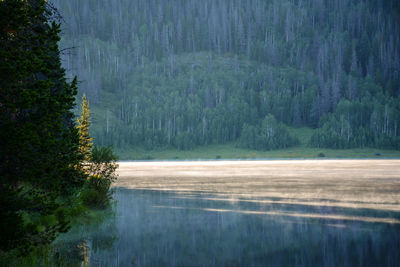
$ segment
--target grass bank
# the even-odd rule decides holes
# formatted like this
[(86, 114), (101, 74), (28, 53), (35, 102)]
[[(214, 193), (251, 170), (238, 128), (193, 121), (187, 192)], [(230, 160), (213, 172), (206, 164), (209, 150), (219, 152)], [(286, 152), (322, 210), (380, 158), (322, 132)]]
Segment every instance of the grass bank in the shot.
[(235, 142), (223, 144), (200, 146), (192, 150), (180, 150), (172, 148), (168, 148), (153, 150), (146, 150), (141, 147), (130, 147), (123, 149), (117, 149), (116, 152), (121, 160), (175, 160), (198, 159), (247, 159), (270, 158), (359, 158), (400, 158), (400, 151), (396, 150), (390, 150), (371, 148), (337, 149), (325, 149), (309, 147), (308, 144), (314, 130), (309, 128), (304, 127), (302, 128), (290, 128), (291, 133), (299, 138), (300, 142), (298, 146), (285, 149), (266, 151), (261, 151), (248, 149), (238, 148)]
[(327, 149), (311, 148), (303, 146), (299, 146), (291, 148), (269, 151), (260, 151), (237, 148), (234, 143), (219, 145), (210, 145), (198, 147), (194, 150), (184, 151), (174, 149), (146, 150), (142, 148), (131, 148), (120, 150), (116, 150), (121, 160), (175, 160), (198, 159), (247, 159), (270, 158), (349, 158), (400, 158), (400, 151), (392, 150), (386, 150), (370, 148), (344, 149)]

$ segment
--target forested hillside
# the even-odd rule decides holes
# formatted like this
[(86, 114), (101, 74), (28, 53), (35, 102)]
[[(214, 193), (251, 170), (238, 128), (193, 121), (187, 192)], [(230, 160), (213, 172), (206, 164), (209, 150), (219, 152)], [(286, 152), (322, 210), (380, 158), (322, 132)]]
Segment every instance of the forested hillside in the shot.
[(309, 145), (316, 147), (339, 148), (362, 147), (400, 148), (400, 2), (396, 0), (254, 0), (241, 1), (229, 0), (93, 0), (89, 1), (71, 0), (52, 0), (66, 21), (62, 45), (64, 49), (64, 66), (70, 74), (80, 76), (80, 93), (86, 93), (94, 108), (93, 135), (101, 144), (113, 144), (118, 147), (143, 146), (148, 149), (167, 146), (190, 149), (198, 145), (236, 141), (239, 146), (264, 150), (288, 147), (299, 143), (288, 127), (308, 126), (316, 129)]

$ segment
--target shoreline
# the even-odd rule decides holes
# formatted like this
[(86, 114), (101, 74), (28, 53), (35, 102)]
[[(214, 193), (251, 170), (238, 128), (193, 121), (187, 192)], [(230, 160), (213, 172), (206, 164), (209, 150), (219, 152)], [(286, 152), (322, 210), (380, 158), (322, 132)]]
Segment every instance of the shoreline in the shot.
[(211, 159), (213, 158), (201, 158), (195, 159), (197, 158), (179, 159), (162, 159), (140, 160), (119, 160), (117, 164), (124, 163), (131, 163), (140, 162), (144, 163), (159, 162), (261, 162), (265, 161), (267, 162), (272, 161), (270, 162), (285, 161), (350, 161), (348, 160), (355, 161), (366, 161), (371, 160), (369, 161), (382, 160), (399, 160), (400, 163), (400, 157), (380, 157), (372, 158), (374, 157), (366, 158), (368, 157), (359, 158), (331, 157), (325, 157), (317, 158), (319, 157), (311, 158), (304, 158), (298, 157), (300, 158), (257, 158), (251, 159), (231, 158)]
[(313, 201), (320, 203), (331, 202), (340, 202), (342, 207), (388, 209), (387, 204), (392, 209), (400, 204), (400, 159), (390, 159), (386, 160), (366, 159), (357, 160), (329, 159), (321, 160), (308, 159), (304, 160), (297, 160), (231, 161), (226, 160), (212, 161), (175, 161), (121, 162), (118, 171), (119, 176), (113, 187), (132, 189), (153, 190), (163, 192), (167, 191), (179, 193), (213, 195), (212, 199), (223, 198), (238, 200), (243, 199), (255, 201), (277, 199), (290, 202), (303, 203)]

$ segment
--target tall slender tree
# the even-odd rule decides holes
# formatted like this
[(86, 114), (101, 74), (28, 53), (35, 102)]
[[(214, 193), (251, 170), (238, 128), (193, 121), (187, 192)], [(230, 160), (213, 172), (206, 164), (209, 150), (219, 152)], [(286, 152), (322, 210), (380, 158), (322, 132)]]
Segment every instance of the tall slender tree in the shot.
[(84, 159), (86, 162), (90, 161), (91, 157), (91, 152), (93, 144), (93, 139), (94, 138), (90, 137), (89, 130), (91, 124), (90, 117), (90, 104), (86, 97), (85, 93), (82, 98), (81, 111), (81, 115), (77, 120), (78, 124), (77, 127), (79, 135), (79, 149), (81, 154), (84, 155)]

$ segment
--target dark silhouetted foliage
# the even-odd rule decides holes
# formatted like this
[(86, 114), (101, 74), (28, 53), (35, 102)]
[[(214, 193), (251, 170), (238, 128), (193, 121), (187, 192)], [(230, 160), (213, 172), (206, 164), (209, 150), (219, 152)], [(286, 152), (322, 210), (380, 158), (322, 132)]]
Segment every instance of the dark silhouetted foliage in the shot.
[(0, 222), (0, 250), (6, 251), (17, 248), (27, 250), (34, 246), (51, 243), (59, 232), (67, 231), (69, 221), (68, 214), (70, 209), (69, 205), (85, 181), (85, 176), (79, 167), (82, 157), (78, 150), (78, 135), (75, 127), (71, 110), (74, 105), (75, 95), (77, 91), (75, 79), (71, 84), (66, 81), (64, 70), (61, 66), (58, 46), (60, 27), (52, 18), (52, 13), (44, 0), (23, 1), (19, 0), (6, 0), (0, 2), (0, 158)]

